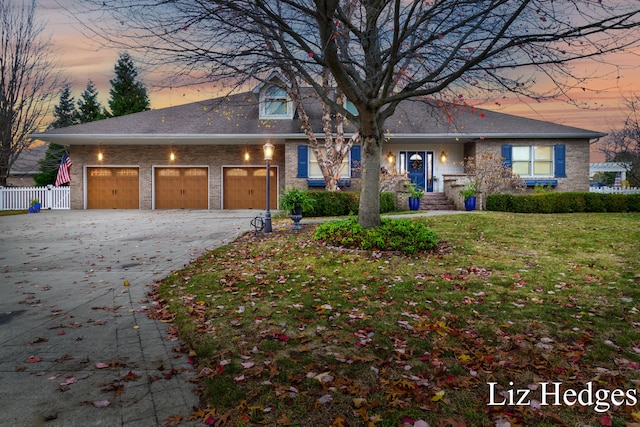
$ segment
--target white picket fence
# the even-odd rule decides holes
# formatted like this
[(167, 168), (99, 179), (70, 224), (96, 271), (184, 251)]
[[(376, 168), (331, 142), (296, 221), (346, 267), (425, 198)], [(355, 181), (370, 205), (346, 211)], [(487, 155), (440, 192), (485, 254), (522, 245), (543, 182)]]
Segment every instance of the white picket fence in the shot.
[(601, 188), (594, 187), (590, 187), (589, 191), (594, 193), (617, 194), (640, 194), (640, 188), (636, 187), (621, 188), (609, 187), (599, 187)]
[(45, 187), (0, 187), (0, 210), (19, 210), (28, 209), (31, 205), (31, 200), (38, 199), (41, 204), (41, 209), (70, 209), (70, 187), (55, 187), (50, 185)]

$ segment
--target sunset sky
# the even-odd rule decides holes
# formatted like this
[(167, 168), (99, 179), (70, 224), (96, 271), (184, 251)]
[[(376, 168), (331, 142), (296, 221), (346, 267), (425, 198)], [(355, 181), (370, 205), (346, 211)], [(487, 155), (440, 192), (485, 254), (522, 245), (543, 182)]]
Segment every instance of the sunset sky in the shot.
[[(587, 73), (598, 77), (589, 82), (585, 90), (577, 90), (571, 95), (590, 109), (583, 109), (556, 101), (548, 101), (541, 103), (527, 102), (505, 99), (477, 104), (476, 106), (511, 114), (597, 131), (606, 132), (622, 126), (625, 116), (622, 106), (622, 95), (627, 96), (640, 92), (640, 84), (637, 71), (640, 67), (640, 51), (634, 54), (618, 54), (607, 57), (606, 62), (618, 64), (621, 68), (602, 65), (595, 67), (593, 62), (575, 63), (575, 70), (580, 73)], [(46, 22), (46, 34), (51, 36), (51, 40), (60, 57), (59, 62), (64, 75), (71, 84), (72, 92), (77, 99), (86, 86), (89, 79), (93, 81), (99, 93), (99, 101), (106, 106), (110, 87), (109, 80), (113, 78), (113, 68), (118, 58), (119, 51), (99, 46), (98, 42), (84, 36), (76, 19), (65, 10), (74, 0), (40, 0), (37, 13), (37, 18)], [(146, 85), (153, 109), (189, 103), (218, 96), (215, 87), (191, 89), (187, 88), (162, 88), (154, 81), (155, 77), (151, 70), (140, 70), (140, 78)], [(591, 161), (604, 161), (602, 155), (592, 146)], [(135, 61), (136, 52), (130, 52)]]

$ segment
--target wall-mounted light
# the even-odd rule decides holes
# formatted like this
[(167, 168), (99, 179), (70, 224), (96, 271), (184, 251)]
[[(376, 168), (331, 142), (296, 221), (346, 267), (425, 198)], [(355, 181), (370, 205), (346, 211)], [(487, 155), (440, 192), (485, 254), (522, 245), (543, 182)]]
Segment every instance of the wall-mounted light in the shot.
[(249, 161), (250, 159), (250, 154), (248, 148), (248, 146), (245, 147), (244, 156), (244, 161)]
[(395, 162), (395, 157), (391, 151), (390, 151), (387, 157), (387, 160), (389, 164), (394, 164)]
[(441, 152), (440, 159), (441, 163), (446, 163), (447, 159), (447, 156), (445, 151), (444, 150)]
[(171, 161), (175, 161), (175, 153), (172, 151), (171, 151), (169, 156), (170, 160)]
[(102, 161), (103, 159), (103, 155), (102, 151), (99, 150), (97, 155), (98, 161)]

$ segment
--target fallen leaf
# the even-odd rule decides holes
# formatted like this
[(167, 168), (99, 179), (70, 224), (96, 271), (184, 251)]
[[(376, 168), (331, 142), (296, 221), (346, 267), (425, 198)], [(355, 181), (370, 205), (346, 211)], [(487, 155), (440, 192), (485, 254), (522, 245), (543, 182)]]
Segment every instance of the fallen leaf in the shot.
[(609, 427), (612, 426), (612, 421), (610, 417), (606, 415), (599, 417), (599, 419), (600, 425)]
[(99, 408), (103, 408), (109, 406), (111, 402), (108, 400), (100, 400), (98, 401), (93, 401), (92, 403), (94, 407)]
[(27, 360), (26, 363), (37, 363), (42, 361), (44, 359), (41, 357), (30, 356)]
[(170, 416), (165, 420), (164, 427), (172, 426), (176, 426), (180, 424), (182, 420), (183, 416), (179, 414), (175, 414)]
[(316, 400), (322, 404), (328, 403), (332, 401), (333, 399), (331, 395), (330, 394), (326, 394)]
[(431, 400), (435, 402), (440, 400), (444, 397), (445, 393), (445, 390), (441, 390), (437, 392), (436, 393), (431, 399)]

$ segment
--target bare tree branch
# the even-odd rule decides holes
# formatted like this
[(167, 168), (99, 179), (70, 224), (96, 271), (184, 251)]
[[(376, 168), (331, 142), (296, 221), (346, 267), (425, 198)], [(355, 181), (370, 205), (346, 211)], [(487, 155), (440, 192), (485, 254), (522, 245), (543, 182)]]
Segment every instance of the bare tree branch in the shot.
[[(456, 99), (461, 96), (467, 99), (508, 92), (537, 99), (566, 96), (570, 87), (583, 84), (586, 78), (572, 70), (571, 63), (577, 60), (596, 60), (605, 54), (623, 51), (639, 45), (640, 8), (637, 1), (566, 0), (562, 1), (533, 0), (181, 0), (82, 0), (86, 11), (110, 15), (120, 26), (114, 31), (110, 20), (102, 29), (93, 19), (91, 30), (109, 42), (131, 50), (142, 49), (151, 65), (173, 64), (169, 72), (176, 76), (191, 76), (232, 86), (264, 77), (285, 62), (298, 79), (313, 88), (320, 99), (356, 125), (362, 146), (362, 191), (358, 220), (365, 228), (379, 224), (379, 172), (385, 120), (392, 115), (401, 101), (419, 98)], [(358, 111), (354, 115), (323, 90), (322, 75), (325, 68), (329, 70), (336, 85)]]
[(35, 0), (28, 1), (0, 0), (0, 41), (1, 45), (0, 64), (0, 185), (4, 186), (12, 166), (22, 151), (30, 146), (32, 142), (28, 135), (42, 128), (47, 113), (61, 86), (60, 75), (55, 72), (49, 40), (43, 38), (42, 34), (44, 26), (36, 21), (35, 12)]

